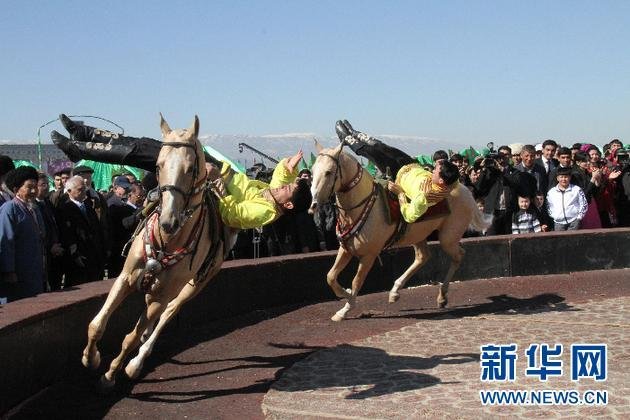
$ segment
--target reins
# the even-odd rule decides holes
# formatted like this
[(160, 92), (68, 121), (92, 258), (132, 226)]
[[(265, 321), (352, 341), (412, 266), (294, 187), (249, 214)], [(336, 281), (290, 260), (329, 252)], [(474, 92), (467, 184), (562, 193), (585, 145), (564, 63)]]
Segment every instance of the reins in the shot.
[[(364, 226), (376, 200), (378, 194), (376, 183), (373, 181), (371, 192), (356, 204), (349, 207), (341, 207), (338, 195), (334, 206), (339, 210), (337, 217), (337, 238), (342, 245), (347, 241), (358, 234)], [(336, 156), (325, 153), (319, 153), (319, 156), (325, 156), (333, 160), (336, 166), (334, 179), (332, 184), (330, 197), (335, 193), (334, 189), (338, 179), (341, 185), (336, 194), (346, 194), (355, 188), (360, 182), (363, 176), (364, 170), (358, 161), (357, 164), (357, 172), (347, 184), (343, 186), (343, 176), (339, 157), (343, 148), (343, 144)], [(345, 226), (342, 220), (342, 213), (346, 214), (350, 211), (360, 207), (363, 206), (361, 213), (354, 223), (349, 226)]]

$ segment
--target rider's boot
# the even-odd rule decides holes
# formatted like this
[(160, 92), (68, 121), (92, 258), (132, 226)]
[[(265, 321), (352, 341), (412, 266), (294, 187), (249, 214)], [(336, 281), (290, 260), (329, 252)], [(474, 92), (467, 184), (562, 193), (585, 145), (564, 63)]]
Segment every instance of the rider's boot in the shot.
[(366, 146), (374, 146), (380, 142), (380, 141), (363, 133), (353, 129), (353, 128), (347, 120), (342, 121), (340, 120), (336, 122), (335, 129), (341, 143), (349, 146), (355, 153), (360, 154), (360, 151)]
[(67, 122), (60, 118), (72, 137), (70, 139), (55, 131), (51, 131), (51, 137), (54, 144), (60, 149), (74, 162), (84, 159), (116, 164), (133, 166), (150, 171), (155, 171), (156, 162), (161, 146), (161, 142), (150, 138), (139, 138), (124, 136), (95, 128), (77, 124), (66, 118)]
[(352, 137), (366, 145), (374, 146), (382, 142), (375, 138), (370, 136), (367, 134), (354, 129), (350, 123), (346, 120), (343, 120), (342, 124), (344, 125), (347, 132), (351, 133)]
[(356, 154), (361, 148), (362, 144), (358, 140), (353, 137), (352, 133), (346, 126), (342, 120), (338, 120), (335, 125), (335, 130), (341, 144), (349, 146)]
[[(156, 163), (163, 142), (147, 137), (137, 137), (125, 136), (101, 129), (76, 123), (62, 113), (59, 119), (70, 135), (70, 140), (54, 130), (51, 134), (53, 141), (71, 160), (75, 162), (82, 159), (86, 159), (110, 163), (128, 165), (144, 169), (151, 172), (155, 171)], [(220, 168), (222, 163), (210, 155), (204, 149), (204, 154), (206, 162), (212, 163)]]

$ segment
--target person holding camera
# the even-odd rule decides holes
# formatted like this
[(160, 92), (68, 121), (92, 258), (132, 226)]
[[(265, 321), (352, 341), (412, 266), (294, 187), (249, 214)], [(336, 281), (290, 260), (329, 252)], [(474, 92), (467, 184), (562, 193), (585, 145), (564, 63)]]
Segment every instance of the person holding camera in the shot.
[(618, 171), (619, 175), (614, 179), (615, 187), (614, 203), (618, 220), (618, 226), (623, 227), (630, 227), (630, 151), (623, 148), (623, 144), (618, 139), (614, 139), (610, 144), (610, 161), (612, 165), (612, 170), (611, 175)]
[(474, 164), (480, 168), (479, 176), (473, 190), (477, 198), (484, 197), (484, 213), (493, 215), (493, 223), (486, 234), (490, 235), (512, 234), (512, 214), (518, 207), (518, 196), (533, 197), (536, 191), (536, 181), (531, 175), (517, 170), (509, 164), (509, 153), (503, 145), (497, 153), (492, 153)]

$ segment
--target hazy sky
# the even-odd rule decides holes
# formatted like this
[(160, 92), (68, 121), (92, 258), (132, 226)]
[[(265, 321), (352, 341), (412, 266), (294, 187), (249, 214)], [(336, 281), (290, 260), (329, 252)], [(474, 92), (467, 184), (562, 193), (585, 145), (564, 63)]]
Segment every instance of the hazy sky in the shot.
[(537, 142), (550, 137), (565, 143), (586, 140), (601, 144), (616, 136), (630, 143), (630, 1), (243, 1), (61, 1), (5, 0), (0, 3), (0, 88), (0, 140), (34, 140), (39, 126), (62, 113), (96, 115), (113, 120), (131, 134), (159, 137), (158, 112), (162, 111), (172, 127), (187, 127), (196, 113), (200, 116), (202, 134), (271, 134), (299, 132), (333, 135), (335, 120), (347, 117), (357, 128), (370, 133), (421, 136), (468, 144)]

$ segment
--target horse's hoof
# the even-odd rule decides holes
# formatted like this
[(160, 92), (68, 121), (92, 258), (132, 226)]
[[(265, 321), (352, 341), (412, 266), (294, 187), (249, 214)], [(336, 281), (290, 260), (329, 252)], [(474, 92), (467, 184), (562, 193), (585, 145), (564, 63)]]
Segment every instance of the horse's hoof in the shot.
[(344, 320), (344, 317), (342, 315), (336, 314), (331, 317), (332, 322), (333, 321), (336, 322), (340, 322)]
[(400, 297), (400, 294), (396, 292), (390, 292), (389, 295), (388, 303), (394, 303), (398, 301)]
[(92, 370), (96, 370), (99, 368), (101, 361), (100, 352), (97, 350), (92, 358), (89, 358), (85, 353), (82, 357), (82, 364), (87, 368)]
[(141, 361), (135, 359), (137, 359), (138, 358), (133, 358), (127, 365), (125, 368), (125, 372), (127, 376), (131, 379), (136, 379), (139, 375), (142, 369), (143, 365)]
[(438, 301), (438, 308), (440, 308), (441, 309), (446, 307), (448, 303), (448, 300), (446, 299), (442, 301)]
[(108, 379), (107, 378), (106, 374), (102, 375), (100, 379), (100, 384), (99, 382), (101, 392), (106, 393), (110, 392), (114, 387), (116, 382), (115, 379), (110, 380)]

